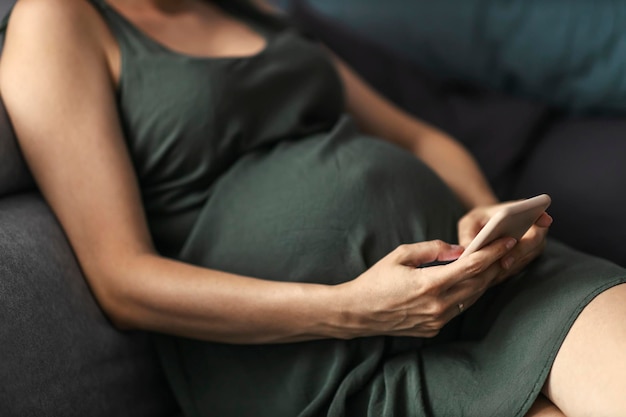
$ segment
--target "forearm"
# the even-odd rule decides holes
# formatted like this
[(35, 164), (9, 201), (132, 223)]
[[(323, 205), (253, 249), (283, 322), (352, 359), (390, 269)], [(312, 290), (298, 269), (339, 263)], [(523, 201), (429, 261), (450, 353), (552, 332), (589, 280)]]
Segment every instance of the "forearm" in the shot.
[(432, 130), (416, 136), (411, 135), (414, 139), (411, 151), (434, 170), (455, 193), (466, 208), (470, 209), (477, 206), (494, 204), (498, 202), (491, 188), (471, 154), (457, 142), (444, 133), (433, 128)]
[[(96, 292), (105, 309), (120, 327), (128, 329), (139, 329), (219, 342), (243, 344), (292, 342), (325, 338), (344, 338), (349, 336), (342, 328), (342, 304), (338, 287), (310, 284), (277, 282), (257, 279), (211, 270), (152, 255), (142, 255), (125, 264), (123, 276), (109, 278), (107, 288)], [(122, 274), (119, 268), (115, 273)]]
[(481, 205), (493, 204), (498, 202), (491, 188), (472, 155), (458, 142), (441, 130), (413, 118), (407, 114), (399, 110), (386, 113), (371, 114), (368, 118), (369, 123), (361, 123), (361, 128), (367, 133), (386, 139), (399, 145), (412, 152), (438, 174), (442, 179), (453, 191), (468, 209)]

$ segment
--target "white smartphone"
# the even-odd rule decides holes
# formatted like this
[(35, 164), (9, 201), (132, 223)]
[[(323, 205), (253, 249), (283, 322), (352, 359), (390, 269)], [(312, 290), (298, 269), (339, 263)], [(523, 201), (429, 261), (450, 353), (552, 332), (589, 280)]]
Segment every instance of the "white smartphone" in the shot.
[(478, 250), (497, 239), (504, 237), (512, 237), (519, 240), (526, 232), (539, 218), (551, 203), (550, 195), (542, 194), (537, 196), (508, 204), (495, 213), (466, 248), (459, 258), (460, 259)]

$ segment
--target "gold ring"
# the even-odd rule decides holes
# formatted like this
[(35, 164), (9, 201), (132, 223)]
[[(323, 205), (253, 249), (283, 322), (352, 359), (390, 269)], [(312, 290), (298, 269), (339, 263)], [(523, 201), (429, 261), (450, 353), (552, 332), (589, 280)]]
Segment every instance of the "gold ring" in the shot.
[(464, 309), (464, 305), (463, 303), (459, 303), (457, 306), (459, 311), (459, 314), (463, 313)]

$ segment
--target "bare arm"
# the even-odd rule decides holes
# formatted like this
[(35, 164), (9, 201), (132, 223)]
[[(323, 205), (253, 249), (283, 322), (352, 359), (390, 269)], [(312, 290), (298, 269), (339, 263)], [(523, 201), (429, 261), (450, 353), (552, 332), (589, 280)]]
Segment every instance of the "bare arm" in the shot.
[(84, 0), (20, 0), (14, 9), (0, 66), (0, 88), (23, 152), (41, 190), (63, 227), (96, 298), (113, 322), (122, 328), (135, 328), (227, 343), (274, 343), (326, 338), (349, 338), (380, 334), (430, 337), (458, 312), (456, 303), (472, 304), (495, 279), (501, 270), (494, 262), (511, 248), (504, 239), (460, 262), (444, 266), (420, 269), (414, 267), (437, 259), (450, 259), (459, 255), (459, 249), (440, 242), (428, 242), (400, 247), (354, 280), (335, 286), (267, 281), (198, 267), (161, 257), (154, 250), (142, 208), (138, 186), (119, 123), (114, 94), (113, 69), (118, 58), (109, 46), (115, 43), (96, 11)]
[(457, 195), (468, 209), (478, 206), (494, 204), (498, 201), (474, 159), (462, 145), (440, 130), (410, 115), (391, 103), (373, 90), (352, 70), (336, 56), (335, 61), (345, 86), (348, 108), (364, 132), (390, 141), (412, 152), (430, 166), (448, 185)]
[(158, 256), (153, 248), (143, 212), (136, 179), (122, 135), (114, 99), (114, 89), (106, 51), (100, 38), (111, 35), (87, 2), (71, 0), (21, 0), (16, 6), (11, 19), (0, 69), (0, 84), (5, 102), (24, 154), (41, 190), (64, 228), (97, 299), (111, 318), (123, 328), (138, 328), (213, 340), (248, 343), (286, 341), (336, 336), (339, 303), (334, 297), (333, 287), (265, 281), (196, 267)]

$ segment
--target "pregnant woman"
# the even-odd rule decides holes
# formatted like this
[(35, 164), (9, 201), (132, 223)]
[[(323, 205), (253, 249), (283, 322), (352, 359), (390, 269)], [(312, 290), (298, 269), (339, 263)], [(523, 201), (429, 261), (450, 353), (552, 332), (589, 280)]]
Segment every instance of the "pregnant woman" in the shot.
[(119, 328), (153, 331), (164, 368), (185, 416), (416, 416), (624, 416), (626, 408), (626, 271), (610, 263), (545, 240), (551, 218), (545, 213), (519, 242), (506, 237), (460, 260), (454, 261), (500, 205), (470, 155), (448, 135), (400, 111), (366, 86), (347, 66), (286, 22), (240, 0), (19, 0), (10, 17), (0, 69), (0, 88), (21, 147), (40, 188), (64, 228), (99, 304)]

